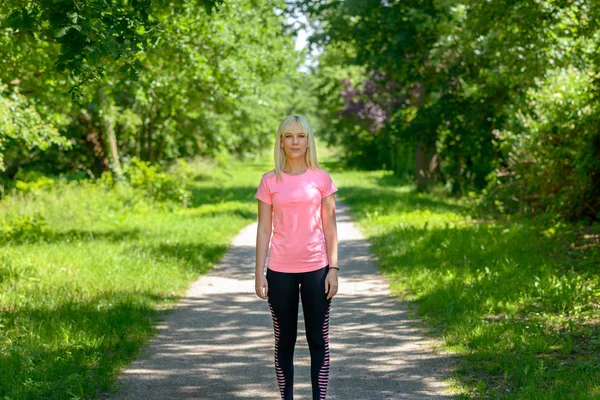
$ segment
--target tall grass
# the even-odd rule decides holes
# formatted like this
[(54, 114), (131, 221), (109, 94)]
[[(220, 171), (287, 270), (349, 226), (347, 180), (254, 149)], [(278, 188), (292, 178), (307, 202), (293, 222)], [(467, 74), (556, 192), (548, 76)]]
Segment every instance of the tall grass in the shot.
[(368, 173), (340, 172), (334, 175), (340, 187), (340, 197), (351, 206), (352, 213), (372, 243), (382, 272), (390, 278), (393, 292), (416, 304), (418, 312), (427, 322), (433, 333), (442, 337), (447, 349), (460, 355), (463, 361), (456, 377), (465, 398), (552, 399), (599, 399), (600, 395), (600, 299), (598, 227), (587, 228), (537, 221), (509, 218), (498, 220), (473, 219), (462, 202), (415, 193), (412, 187), (381, 171)]
[(163, 309), (173, 306), (193, 279), (209, 270), (224, 253), (232, 236), (257, 217), (253, 195), (266, 166), (257, 164), (250, 166), (234, 163), (224, 168), (209, 164), (197, 165), (189, 207), (183, 208), (173, 203), (155, 202), (144, 193), (124, 185), (108, 189), (104, 184), (85, 182), (53, 185), (50, 189), (7, 197), (0, 205), (0, 374), (0, 399), (54, 399), (95, 397), (100, 391), (109, 390), (120, 367), (129, 362), (143, 343), (153, 334), (153, 326)]

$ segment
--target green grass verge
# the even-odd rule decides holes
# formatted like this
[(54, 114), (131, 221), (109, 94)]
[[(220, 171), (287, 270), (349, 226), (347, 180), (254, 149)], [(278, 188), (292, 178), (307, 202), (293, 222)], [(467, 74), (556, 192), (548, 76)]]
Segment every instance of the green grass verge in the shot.
[(446, 348), (460, 356), (460, 367), (455, 378), (462, 390), (462, 398), (549, 399), (600, 399), (600, 302), (598, 229), (586, 232), (564, 225), (552, 226), (530, 220), (474, 220), (459, 202), (415, 193), (414, 188), (404, 185), (385, 172), (338, 172), (332, 175), (340, 188), (339, 197), (351, 206), (352, 215), (373, 245), (373, 250), (380, 260), (379, 268), (390, 280), (393, 292), (414, 303), (419, 314), (435, 334), (442, 338)]
[(208, 165), (195, 166), (198, 174), (194, 183), (191, 206), (185, 209), (152, 203), (124, 188), (108, 190), (101, 185), (71, 183), (47, 192), (6, 199), (0, 206), (0, 222), (10, 220), (14, 229), (0, 245), (0, 399), (63, 399), (92, 398), (111, 388), (121, 367), (129, 362), (154, 332), (152, 328), (165, 309), (173, 306), (191, 282), (221, 258), (234, 234), (256, 218), (255, 190), (268, 165), (235, 163), (223, 169)]
[[(269, 163), (235, 163), (221, 169), (208, 165), (196, 166), (197, 176), (189, 209), (157, 205), (123, 189), (106, 191), (101, 185), (73, 184), (36, 195), (6, 199), (0, 206), (0, 222), (8, 217), (16, 229), (0, 247), (0, 399), (37, 399), (92, 398), (111, 388), (121, 367), (129, 362), (154, 332), (152, 326), (168, 307), (173, 306), (193, 279), (210, 269), (226, 250), (228, 241), (240, 228), (256, 219), (254, 193), (262, 173), (271, 168)], [(574, 227), (546, 225), (527, 220), (474, 221), (461, 203), (418, 193), (384, 172), (345, 172), (332, 163), (324, 163), (340, 188), (339, 197), (352, 206), (352, 213), (374, 246), (382, 272), (390, 278), (393, 292), (416, 304), (419, 313), (450, 350), (460, 355), (461, 365), (456, 378), (465, 398), (600, 399), (600, 294), (598, 274), (599, 256), (593, 230), (585, 239)]]

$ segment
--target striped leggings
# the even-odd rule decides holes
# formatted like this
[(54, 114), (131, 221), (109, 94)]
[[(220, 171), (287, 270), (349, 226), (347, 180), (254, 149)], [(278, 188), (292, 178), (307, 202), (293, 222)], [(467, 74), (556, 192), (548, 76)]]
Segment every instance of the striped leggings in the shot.
[(299, 298), (301, 295), (307, 338), (311, 359), (311, 377), (313, 400), (320, 400), (325, 399), (329, 374), (330, 363), (329, 352), (329, 315), (331, 300), (326, 299), (325, 288), (325, 281), (329, 268), (327, 266), (318, 270), (304, 273), (287, 273), (277, 272), (267, 269), (268, 292), (268, 300), (273, 320), (275, 341), (275, 366), (278, 383), (282, 399), (287, 400), (293, 399), (293, 380), (294, 376), (293, 357), (297, 334)]

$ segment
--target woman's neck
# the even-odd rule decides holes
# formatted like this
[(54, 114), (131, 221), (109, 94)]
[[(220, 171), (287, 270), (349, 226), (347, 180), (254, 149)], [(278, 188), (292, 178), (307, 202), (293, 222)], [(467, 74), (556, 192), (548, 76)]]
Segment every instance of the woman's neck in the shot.
[(303, 159), (296, 160), (292, 159), (287, 159), (285, 164), (283, 170), (286, 174), (292, 174), (290, 175), (299, 174), (305, 172), (308, 168), (308, 166), (305, 160)]

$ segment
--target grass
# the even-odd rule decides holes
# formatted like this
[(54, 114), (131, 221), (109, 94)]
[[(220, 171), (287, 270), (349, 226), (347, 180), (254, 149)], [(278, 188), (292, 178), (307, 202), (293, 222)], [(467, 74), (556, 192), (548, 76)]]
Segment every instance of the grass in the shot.
[[(191, 281), (207, 271), (222, 257), (233, 234), (256, 218), (254, 194), (260, 175), (271, 167), (265, 162), (221, 166), (198, 164), (189, 208), (154, 203), (126, 188), (107, 190), (101, 185), (71, 183), (37, 194), (7, 197), (0, 205), (0, 352), (0, 399), (64, 399), (93, 398), (112, 389), (120, 368), (131, 361), (139, 349), (154, 334), (153, 325), (180, 298)], [(459, 355), (461, 362), (455, 378), (464, 398), (551, 399), (600, 399), (600, 302), (598, 229), (583, 233), (578, 228), (529, 220), (475, 220), (462, 202), (413, 192), (414, 188), (384, 172), (345, 171), (332, 161), (323, 163), (340, 189), (339, 197), (351, 206), (353, 216), (374, 246), (380, 269), (390, 280), (394, 294), (412, 302), (433, 333), (442, 338), (446, 349)]]
[(223, 255), (232, 236), (256, 218), (254, 192), (266, 165), (233, 163), (227, 169), (209, 165), (197, 166), (190, 207), (185, 209), (151, 202), (126, 188), (107, 190), (100, 185), (71, 183), (46, 192), (7, 198), (0, 207), (0, 223), (4, 222), (4, 235), (0, 244), (0, 374), (0, 399), (65, 399), (92, 398), (112, 387), (120, 367), (128, 363), (154, 332), (153, 327), (165, 309), (171, 308), (184, 293), (190, 282), (210, 269)]
[(332, 174), (340, 189), (340, 198), (351, 206), (352, 215), (374, 246), (373, 251), (380, 260), (379, 268), (390, 280), (394, 294), (415, 303), (418, 312), (434, 334), (442, 338), (446, 349), (460, 356), (461, 362), (456, 378), (462, 390), (461, 398), (554, 399), (599, 399), (600, 395), (600, 304), (598, 229), (582, 234), (581, 230), (567, 225), (550, 226), (544, 222), (522, 219), (474, 220), (462, 202), (415, 193), (414, 188), (395, 179), (386, 172), (340, 172)]

